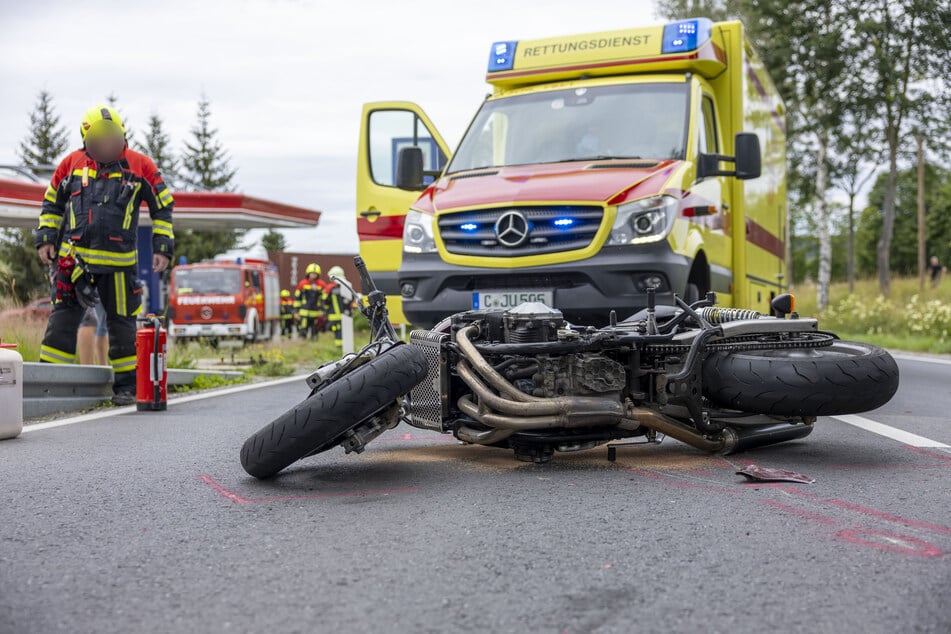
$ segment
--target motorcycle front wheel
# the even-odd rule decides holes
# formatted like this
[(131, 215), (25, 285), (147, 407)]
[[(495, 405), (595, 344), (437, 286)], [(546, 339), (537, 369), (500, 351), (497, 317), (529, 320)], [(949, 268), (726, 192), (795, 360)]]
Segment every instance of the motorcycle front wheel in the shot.
[(297, 405), (247, 439), (240, 452), (241, 464), (247, 473), (259, 479), (269, 478), (301, 458), (330, 449), (338, 444), (347, 432), (385, 409), (424, 379), (427, 373), (427, 363), (423, 352), (414, 345), (397, 345), (321, 388)]
[(716, 352), (707, 357), (703, 365), (703, 391), (705, 396), (721, 406), (746, 412), (780, 416), (812, 416), (852, 414), (871, 410), (887, 403), (899, 388), (899, 372), (896, 362), (885, 350), (872, 345), (846, 341), (835, 341), (831, 346), (811, 349), (785, 349), (738, 352)]

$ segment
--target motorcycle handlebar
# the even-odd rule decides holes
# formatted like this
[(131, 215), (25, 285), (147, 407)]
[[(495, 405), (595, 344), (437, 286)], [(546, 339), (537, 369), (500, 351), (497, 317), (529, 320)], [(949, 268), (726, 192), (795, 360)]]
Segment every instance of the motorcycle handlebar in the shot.
[(354, 256), (354, 263), (360, 277), (362, 290), (363, 294), (368, 296), (377, 289), (370, 275), (363, 258), (359, 256)]

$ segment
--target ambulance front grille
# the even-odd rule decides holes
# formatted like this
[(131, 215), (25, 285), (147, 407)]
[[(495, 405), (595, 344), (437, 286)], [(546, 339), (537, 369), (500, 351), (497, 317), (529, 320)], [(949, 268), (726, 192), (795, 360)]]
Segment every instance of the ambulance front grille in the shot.
[(443, 421), (448, 412), (448, 373), (446, 361), (442, 349), (442, 343), (448, 339), (448, 334), (425, 330), (413, 330), (410, 335), (410, 345), (416, 346), (422, 350), (427, 360), (428, 370), (426, 378), (411, 391), (407, 403), (407, 412), (410, 423), (416, 427), (444, 432)]
[(584, 249), (590, 245), (601, 225), (605, 209), (599, 206), (565, 205), (542, 205), (473, 210), (448, 213), (438, 216), (438, 229), (446, 250), (452, 254), (495, 257), (513, 257)]

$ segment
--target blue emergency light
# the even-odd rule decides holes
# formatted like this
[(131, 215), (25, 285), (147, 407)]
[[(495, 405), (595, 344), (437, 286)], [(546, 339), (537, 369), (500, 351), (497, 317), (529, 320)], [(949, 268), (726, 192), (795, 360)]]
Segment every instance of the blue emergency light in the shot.
[(488, 72), (506, 71), (512, 69), (514, 65), (517, 41), (503, 41), (493, 43), (490, 52), (488, 67)]
[(571, 227), (575, 222), (575, 220), (571, 218), (559, 218), (555, 219), (553, 223), (556, 227), (564, 229)]
[(478, 229), (478, 225), (476, 223), (468, 222), (461, 225), (460, 228), (463, 231), (470, 233), (474, 232)]
[(712, 21), (706, 17), (693, 19), (670, 23), (665, 25), (662, 42), (662, 54), (668, 54), (695, 50), (703, 43), (710, 39), (712, 30)]

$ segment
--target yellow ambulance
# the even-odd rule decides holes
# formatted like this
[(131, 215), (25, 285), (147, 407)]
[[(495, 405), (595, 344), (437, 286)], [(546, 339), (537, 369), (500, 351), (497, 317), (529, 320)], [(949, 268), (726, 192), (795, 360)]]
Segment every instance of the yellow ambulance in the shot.
[(648, 287), (655, 287), (659, 303), (672, 303), (674, 294), (693, 301), (714, 290), (721, 304), (767, 311), (770, 299), (785, 289), (786, 198), (784, 105), (739, 22), (714, 23), (701, 17), (656, 26), (538, 40), (496, 42), (491, 46), (486, 80), (493, 87), (452, 155), (425, 112), (410, 102), (379, 102), (364, 105), (358, 157), (357, 222), (361, 253), (390, 302), (395, 320), (427, 328), (446, 316), (463, 310), (512, 306), (537, 300), (560, 309), (572, 323), (603, 325), (614, 308), (621, 319), (643, 307)]

